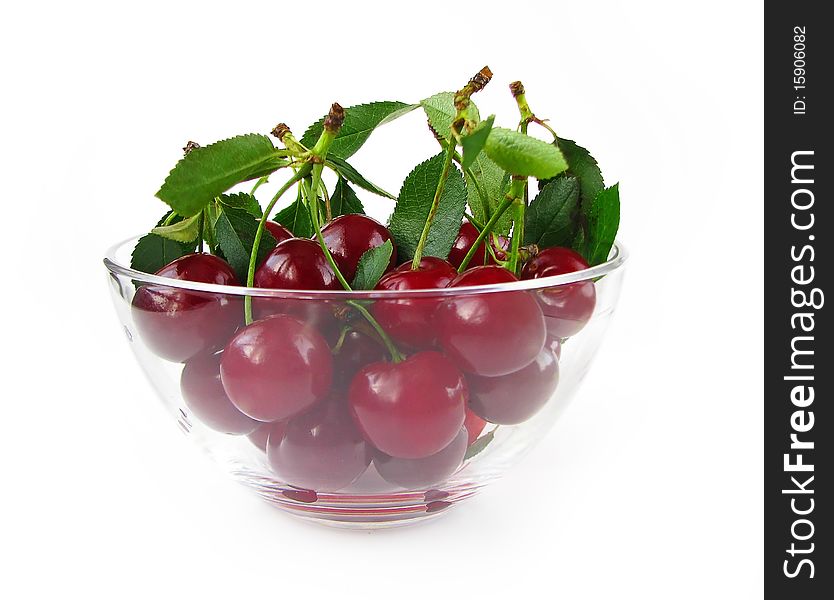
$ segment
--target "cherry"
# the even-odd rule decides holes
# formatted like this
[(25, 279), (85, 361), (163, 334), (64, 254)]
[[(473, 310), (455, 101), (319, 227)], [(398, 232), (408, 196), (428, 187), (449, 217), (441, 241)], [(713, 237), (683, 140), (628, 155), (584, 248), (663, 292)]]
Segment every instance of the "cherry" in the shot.
[[(389, 240), (393, 243), (391, 235), (387, 228), (372, 218), (362, 214), (352, 213), (338, 216), (322, 228), (322, 235), (326, 244), (342, 274), (348, 282), (353, 281), (360, 258), (366, 251), (379, 246)], [(389, 263), (389, 269), (396, 265), (396, 247), (394, 247)]]
[(399, 363), (376, 362), (365, 367), (354, 377), (349, 390), (348, 399), (353, 418), (366, 440), (383, 453), (400, 458), (424, 458), (442, 450), (454, 439), (463, 424), (468, 393), (463, 375), (447, 358), (435, 351), (424, 351), (413, 355)]
[[(514, 372), (524, 367), (534, 360), (545, 344), (546, 331), (542, 311), (533, 296), (524, 291), (502, 291), (493, 293), (463, 294), (445, 299), (435, 312), (434, 319), (439, 344), (461, 369), (472, 374), (492, 377)], [(500, 266), (479, 266), (465, 271), (450, 283), (451, 287), (507, 283), (519, 280), (511, 273)]]
[[(395, 341), (416, 348), (425, 348), (434, 344), (435, 334), (432, 318), (441, 298), (403, 298), (395, 300), (378, 300), (371, 309), (374, 316), (380, 324)], [(457, 276), (455, 268), (447, 261), (434, 257), (423, 257), (417, 270), (411, 270), (409, 262), (400, 266), (393, 272), (386, 275), (377, 283), (376, 290), (396, 290), (400, 291), (421, 289), (444, 288)]]
[(559, 365), (555, 355), (550, 348), (544, 348), (533, 362), (518, 371), (497, 377), (467, 376), (471, 392), (470, 407), (472, 411), (488, 422), (505, 425), (513, 425), (528, 420), (543, 407), (551, 397), (557, 386), (559, 378)]
[(384, 346), (370, 336), (357, 330), (351, 330), (345, 335), (338, 352), (334, 354), (334, 380), (346, 388), (355, 374), (363, 367), (371, 363), (384, 360), (387, 354)]
[(282, 432), (271, 431), (268, 438), (267, 455), (271, 468), (289, 484), (298, 487), (320, 491), (335, 491), (349, 485), (362, 475), (371, 462), (371, 450), (353, 423), (344, 397), (327, 399), (306, 412), (289, 420)]
[[(314, 241), (302, 238), (291, 238), (280, 243), (267, 255), (255, 272), (254, 283), (255, 287), (290, 290), (335, 290), (341, 287), (320, 246)], [(257, 318), (281, 313), (292, 314), (311, 323), (326, 323), (333, 317), (328, 304), (320, 301), (255, 297), (253, 301), (253, 311)]]
[(468, 435), (468, 445), (471, 445), (480, 435), (486, 425), (487, 422), (471, 410), (471, 408), (467, 407), (465, 416), (464, 427), (466, 428)]
[(425, 458), (413, 459), (396, 458), (377, 452), (374, 456), (374, 464), (379, 474), (388, 482), (408, 489), (415, 489), (424, 488), (445, 480), (455, 472), (462, 463), (468, 446), (468, 436), (466, 428), (461, 428), (458, 433), (450, 444), (438, 452)]
[(294, 237), (291, 231), (279, 223), (269, 220), (265, 221), (265, 229), (270, 233), (277, 243), (280, 243)]
[[(588, 280), (571, 284), (566, 284), (542, 290), (538, 296), (544, 312), (548, 331), (552, 336), (563, 338), (575, 335), (586, 325), (593, 313), (596, 301), (595, 287), (593, 281)], [(569, 273), (587, 269), (589, 265), (580, 254), (569, 248), (559, 247), (545, 248), (526, 263), (521, 273), (522, 279), (533, 279)]]
[(326, 341), (315, 329), (288, 315), (276, 315), (253, 323), (240, 330), (227, 345), (221, 360), (221, 374), (223, 385), (232, 403), (242, 412), (255, 419), (268, 422), (287, 419), (309, 408), (327, 394), (332, 380), (332, 357)]
[(257, 429), (260, 423), (239, 411), (230, 401), (221, 382), (220, 367), (221, 354), (217, 353), (205, 353), (191, 358), (186, 363), (181, 375), (180, 385), (185, 404), (199, 420), (212, 429), (225, 433), (241, 435), (250, 433)]
[[(183, 362), (196, 355), (212, 349), (221, 348), (241, 323), (243, 312), (241, 303), (232, 296), (194, 291), (154, 284), (140, 287), (132, 300), (132, 312), (134, 323), (145, 344), (158, 356), (174, 362)], [(205, 283), (236, 286), (238, 282), (230, 266), (218, 257), (206, 254), (190, 254), (177, 259), (161, 268), (156, 275), (173, 279)]]

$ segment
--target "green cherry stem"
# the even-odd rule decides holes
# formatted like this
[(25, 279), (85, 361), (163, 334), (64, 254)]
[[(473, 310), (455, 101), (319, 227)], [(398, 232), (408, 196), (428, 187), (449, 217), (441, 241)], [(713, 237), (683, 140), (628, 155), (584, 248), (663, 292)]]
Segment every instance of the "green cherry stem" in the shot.
[(254, 197), (255, 193), (261, 185), (268, 182), (269, 177), (268, 175), (260, 178), (257, 181), (254, 185), (250, 192), (250, 195)]
[(480, 231), (478, 236), (466, 254), (458, 270), (459, 273), (463, 272), (467, 267), (474, 255), (477, 249), (489, 234), (495, 225), (513, 203), (515, 199), (511, 194), (507, 194), (498, 206), (492, 216)]
[(450, 141), (447, 147), (442, 170), (427, 217), (416, 248), (412, 262), (412, 270), (418, 269), (420, 264), (431, 226), (438, 209), (439, 204), (451, 167), (454, 150), (454, 142)]
[[(310, 164), (306, 163), (279, 189), (270, 201), (265, 210), (263, 215), (260, 220), (254, 238), (247, 275), (247, 287), (253, 287), (257, 260), (258, 251), (265, 227), (265, 223), (278, 200), (292, 187), (310, 172)], [(251, 296), (246, 296), (244, 304), (246, 325), (251, 324), (253, 319), (252, 314), (252, 300)]]
[(200, 212), (199, 224), (198, 245), (198, 252), (202, 254), (204, 251), (205, 222), (205, 209)]
[(377, 333), (391, 356), (393, 362), (398, 363), (404, 361), (404, 356), (398, 349), (391, 339), (381, 326), (361, 302), (353, 300), (349, 300), (345, 303), (356, 310), (364, 317)]
[[(311, 151), (312, 177), (308, 189), (306, 181), (302, 183), (307, 191), (308, 207), (316, 238), (330, 266), (333, 270), (339, 282), (346, 291), (352, 291), (351, 287), (342, 274), (325, 242), (321, 231), (318, 201), (318, 191), (322, 181), (321, 177), (327, 153), (341, 126), (344, 118), (344, 111), (340, 105), (334, 103), (328, 115), (325, 119), (323, 131), (315, 146)], [(381, 326), (362, 303), (354, 300), (349, 300), (345, 302), (362, 315), (373, 328), (383, 342), (391, 356), (393, 362), (401, 362), (405, 358)]]
[(512, 198), (512, 203), (514, 207), (513, 227), (509, 263), (507, 268), (512, 272), (517, 275), (519, 260), (519, 250), (523, 241), (524, 229), (525, 211), (526, 207), (525, 196), (527, 184), (527, 177), (513, 175), (508, 194), (508, 198)]
[[(525, 217), (527, 202), (527, 178), (513, 177), (509, 194), (515, 198), (514, 205), (513, 227), (510, 256), (508, 268), (517, 276), (519, 263), (519, 249), (523, 242)], [(519, 129), (522, 134), (527, 135), (528, 125), (535, 117), (528, 104), (524, 87), (521, 81), (515, 81), (510, 84), (510, 90), (517, 104), (520, 116)]]

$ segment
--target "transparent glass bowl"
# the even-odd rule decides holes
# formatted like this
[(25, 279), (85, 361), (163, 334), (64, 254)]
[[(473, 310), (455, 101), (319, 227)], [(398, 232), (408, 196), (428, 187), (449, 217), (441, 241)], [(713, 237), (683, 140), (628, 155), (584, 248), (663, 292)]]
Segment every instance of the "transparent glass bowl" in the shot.
[[(439, 516), (506, 472), (543, 437), (568, 404), (588, 370), (615, 308), (622, 281), (627, 252), (618, 242), (606, 263), (566, 275), (495, 285), (400, 292), (287, 291), (215, 285), (176, 280), (135, 271), (128, 267), (137, 237), (112, 247), (105, 259), (114, 304), (132, 350), (178, 427), (234, 478), (270, 502), (296, 516), (341, 527), (376, 528), (412, 523)], [(440, 312), (468, 322), (439, 341), (420, 342), (421, 349), (398, 343), (412, 369), (392, 369), (387, 354), (360, 309), (379, 314), (387, 308), (417, 319), (418, 337), (436, 340)], [(259, 371), (235, 371), (241, 360), (258, 363), (263, 335), (242, 336), (245, 297), (251, 296), (255, 313), (272, 333), (272, 361)], [(544, 317), (531, 328), (477, 327), (479, 310), (508, 311), (533, 304)], [(544, 340), (546, 345), (524, 370), (492, 377), (471, 374), (482, 367), (467, 362), (474, 356), (487, 359), (487, 370), (503, 367), (490, 358), (498, 354), (516, 361)], [(271, 424), (260, 422), (276, 417), (262, 410), (274, 395), (296, 413)], [(172, 299), (184, 307), (174, 318), (147, 309), (149, 294), (163, 303)], [(388, 405), (406, 406), (389, 419)], [(223, 348), (235, 337), (235, 354)], [(309, 374), (304, 370), (311, 360), (316, 366)], [(438, 393), (450, 396), (435, 403)], [(352, 326), (357, 332), (342, 335)]]

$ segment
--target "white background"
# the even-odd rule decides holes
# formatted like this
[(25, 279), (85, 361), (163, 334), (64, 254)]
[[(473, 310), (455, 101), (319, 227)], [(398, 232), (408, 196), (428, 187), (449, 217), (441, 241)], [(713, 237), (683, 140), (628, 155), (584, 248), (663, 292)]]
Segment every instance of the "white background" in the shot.
[[(275, 597), (302, 594), (309, 598), (531, 598), (748, 599), (762, 596), (762, 509), (762, 15), (758, 2), (424, 2), (170, 2), (161, 3), (25, 2), (5, 6), (0, 17), (2, 206), (2, 428), (0, 458), (5, 489), (0, 497), (0, 597), (11, 598)], [(483, 115), (495, 111), (505, 126), (516, 120), (507, 82), (522, 79), (534, 110), (597, 155), (609, 183), (620, 180), (624, 211), (621, 236), (633, 253), (620, 308), (598, 360), (567, 414), (522, 465), (478, 499), (426, 526), (370, 534), (336, 531), (292, 521), (223, 477), (168, 422), (128, 350), (108, 297), (102, 254), (112, 242), (148, 230), (164, 208), (153, 195), (187, 139), (206, 142), (246, 131), (266, 131), (282, 120), (299, 132), (336, 100), (345, 105), (380, 99), (417, 100), (438, 91), (455, 89), (486, 62), (496, 77), (478, 101)], [(413, 165), (436, 151), (417, 112), (377, 133), (353, 162), (393, 191)], [(373, 213), (389, 210), (380, 200)]]

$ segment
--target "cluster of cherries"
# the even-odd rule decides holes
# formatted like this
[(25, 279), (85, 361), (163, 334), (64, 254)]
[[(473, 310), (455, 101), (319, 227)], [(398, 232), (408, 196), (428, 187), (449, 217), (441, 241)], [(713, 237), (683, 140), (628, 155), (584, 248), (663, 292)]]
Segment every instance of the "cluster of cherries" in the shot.
[[(482, 432), (486, 423), (515, 425), (532, 417), (550, 398), (558, 382), (561, 341), (577, 333), (589, 319), (595, 306), (595, 284), (585, 281), (531, 292), (518, 291), (384, 298), (363, 305), (399, 350), (393, 358), (375, 328), (342, 301), (253, 297), (254, 322), (244, 326), (242, 297), (155, 285), (139, 287), (132, 304), (134, 322), (145, 344), (161, 358), (184, 363), (180, 386), (187, 406), (206, 426), (224, 433), (246, 435), (265, 452), (272, 468), (287, 484), (315, 491), (336, 491), (356, 481), (372, 463), (385, 481), (409, 489), (424, 488), (450, 477), (462, 463), (467, 449)], [(464, 222), (448, 260), (425, 256), (415, 270), (410, 261), (398, 266), (395, 252), (377, 290), (404, 291), (509, 283), (519, 279), (492, 259), (506, 249), (478, 247), (470, 268), (459, 274), (457, 269), (479, 234), (473, 225)], [(266, 222), (266, 227), (278, 243), (255, 271), (255, 287), (289, 290), (337, 290), (341, 287), (318, 242), (297, 237), (278, 223)], [(362, 254), (392, 238), (385, 226), (362, 214), (347, 214), (334, 219), (322, 229), (324, 240), (344, 278), (351, 282)], [(199, 253), (178, 258), (156, 273), (171, 279), (235, 286), (240, 284), (230, 266), (218, 256)], [(525, 263), (520, 276), (529, 279), (573, 272), (589, 267), (581, 256), (568, 248), (544, 248)]]

